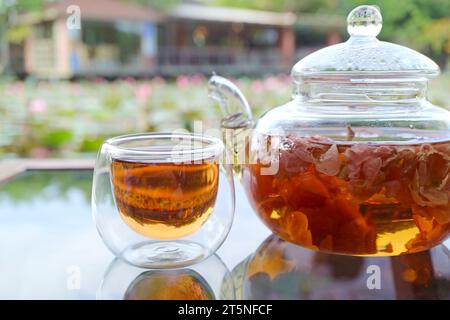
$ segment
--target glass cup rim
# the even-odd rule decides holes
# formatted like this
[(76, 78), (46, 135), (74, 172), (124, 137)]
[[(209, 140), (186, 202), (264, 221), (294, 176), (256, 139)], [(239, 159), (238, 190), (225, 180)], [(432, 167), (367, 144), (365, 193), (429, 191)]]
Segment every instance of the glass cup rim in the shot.
[[(149, 132), (147, 133), (139, 133), (122, 135), (110, 138), (105, 141), (103, 145), (107, 148), (108, 153), (120, 159), (126, 159), (133, 160), (144, 159), (150, 157), (165, 157), (176, 156), (180, 157), (193, 156), (197, 159), (204, 159), (218, 156), (225, 149), (222, 141), (215, 137), (203, 134), (187, 133), (155, 132)], [(129, 147), (125, 147), (121, 144), (128, 142), (138, 141), (140, 140), (144, 141), (155, 140), (170, 140), (174, 141), (174, 146), (176, 146), (176, 141), (185, 141), (200, 142), (202, 145), (190, 145), (189, 148), (179, 148), (168, 150), (151, 150), (151, 148), (147, 150), (137, 149)]]

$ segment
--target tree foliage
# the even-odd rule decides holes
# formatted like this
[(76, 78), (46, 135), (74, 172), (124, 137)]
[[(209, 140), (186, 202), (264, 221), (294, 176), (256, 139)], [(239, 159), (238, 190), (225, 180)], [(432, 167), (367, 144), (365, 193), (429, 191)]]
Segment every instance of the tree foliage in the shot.
[(10, 10), (14, 10), (18, 12), (29, 12), (42, 10), (45, 0), (2, 0), (4, 1), (0, 1), (0, 14), (8, 12)]
[(149, 7), (156, 9), (163, 10), (167, 10), (180, 3), (181, 3), (181, 0), (128, 0), (129, 2), (133, 2), (148, 6)]
[[(383, 28), (379, 38), (399, 43), (424, 51), (429, 54), (449, 56), (450, 52), (450, 0), (403, 0), (399, 1), (389, 0), (371, 0), (369, 3), (380, 7), (383, 15)], [(342, 15), (343, 19), (355, 7), (363, 4), (367, 4), (368, 0), (250, 0), (205, 0), (205, 2), (217, 5), (242, 7), (262, 10), (285, 11), (290, 11), (298, 14), (305, 13), (325, 13)]]
[(338, 1), (334, 0), (301, 0), (303, 1), (295, 0), (206, 0), (203, 2), (213, 4), (221, 6), (238, 7), (255, 9), (260, 10), (281, 11), (308, 12), (318, 12), (322, 11), (327, 12), (336, 8)]

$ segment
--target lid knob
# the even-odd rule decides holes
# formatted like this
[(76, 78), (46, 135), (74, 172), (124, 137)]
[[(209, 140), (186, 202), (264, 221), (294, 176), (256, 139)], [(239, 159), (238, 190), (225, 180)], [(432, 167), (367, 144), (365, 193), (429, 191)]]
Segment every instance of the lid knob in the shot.
[(379, 7), (370, 5), (363, 5), (357, 7), (350, 12), (347, 18), (347, 29), (350, 36), (359, 36), (376, 37), (380, 32), (382, 28), (382, 16), (380, 12)]

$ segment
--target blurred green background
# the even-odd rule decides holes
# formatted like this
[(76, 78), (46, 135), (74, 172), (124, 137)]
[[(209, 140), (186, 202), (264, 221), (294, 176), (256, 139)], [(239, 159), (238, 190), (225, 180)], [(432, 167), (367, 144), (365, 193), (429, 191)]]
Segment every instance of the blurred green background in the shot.
[[(150, 54), (150, 59), (136, 60), (144, 45), (135, 45), (141, 36), (130, 31), (132, 24), (120, 25), (120, 17), (110, 16), (111, 25), (83, 21), (82, 32), (74, 37), (90, 39), (79, 52), (86, 52), (86, 57), (104, 65), (104, 70), (121, 70), (118, 74), (97, 72), (92, 68), (87, 68), (90, 74), (76, 73), (59, 73), (38, 68), (40, 63), (27, 68), (27, 50), (31, 51), (30, 36), (39, 29), (44, 33), (39, 40), (56, 40), (45, 34), (48, 30), (55, 32), (56, 23), (48, 29), (48, 8), (64, 1), (27, 0), (0, 0), (0, 158), (33, 157), (92, 157), (103, 140), (107, 137), (124, 133), (148, 131), (168, 131), (178, 128), (192, 129), (193, 120), (203, 120), (206, 127), (215, 127), (220, 116), (218, 108), (207, 98), (207, 78), (211, 71), (218, 70), (232, 77), (243, 90), (256, 114), (288, 101), (291, 94), (291, 80), (288, 74), (290, 65), (306, 54), (324, 46), (347, 39), (345, 24), (346, 15), (356, 6), (367, 2), (358, 0), (216, 0), (192, 1), (170, 0), (103, 0), (127, 5), (139, 5), (182, 22), (173, 27), (167, 24), (158, 28), (154, 37), (158, 47), (158, 56), (153, 57), (151, 44), (146, 54)], [(432, 102), (443, 107), (450, 107), (450, 76), (448, 72), (450, 49), (450, 0), (373, 0), (369, 3), (379, 6), (383, 15), (383, 28), (379, 38), (411, 47), (429, 56), (440, 65), (443, 74), (431, 83), (429, 97)], [(260, 10), (281, 14), (274, 18), (277, 22), (251, 24), (247, 22), (202, 20), (201, 16), (182, 21), (195, 8), (215, 8), (214, 14), (223, 18), (225, 8), (250, 9), (255, 18), (262, 17)], [(50, 52), (55, 62), (63, 52), (71, 68), (81, 63), (72, 59), (71, 52), (54, 50), (42, 52), (46, 60)], [(293, 56), (282, 62), (283, 50), (287, 50), (283, 38), (289, 39), (292, 31), (295, 46)], [(239, 66), (258, 60), (260, 64), (247, 72)], [(296, 17), (292, 24), (284, 24), (283, 17), (291, 17), (285, 13), (293, 13)], [(121, 64), (111, 64), (107, 58), (115, 55)], [(75, 0), (80, 4), (82, 15), (92, 9)], [(179, 60), (187, 56), (190, 60), (182, 65)], [(109, 39), (108, 34), (117, 29), (117, 35)], [(135, 73), (143, 68), (149, 73)], [(140, 16), (128, 6), (129, 12)]]

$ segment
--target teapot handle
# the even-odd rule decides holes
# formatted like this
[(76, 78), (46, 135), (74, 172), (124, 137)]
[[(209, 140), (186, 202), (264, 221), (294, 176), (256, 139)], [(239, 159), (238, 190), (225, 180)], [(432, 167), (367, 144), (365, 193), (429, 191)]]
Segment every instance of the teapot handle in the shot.
[[(253, 122), (253, 116), (249, 105), (245, 97), (239, 88), (229, 80), (223, 77), (214, 74), (209, 81), (209, 97), (217, 101), (220, 105), (224, 117), (223, 122), (230, 121), (235, 121), (239, 119), (240, 122), (245, 121), (249, 124)], [(229, 101), (229, 96), (237, 102), (237, 107)]]
[(214, 74), (209, 81), (209, 97), (219, 102), (223, 116), (221, 123), (223, 138), (227, 151), (227, 155), (228, 159), (232, 165), (233, 170), (239, 179), (242, 175), (242, 164), (246, 163), (247, 155), (245, 151), (250, 131), (253, 125), (253, 118), (250, 107), (245, 97), (238, 87), (230, 81)]

